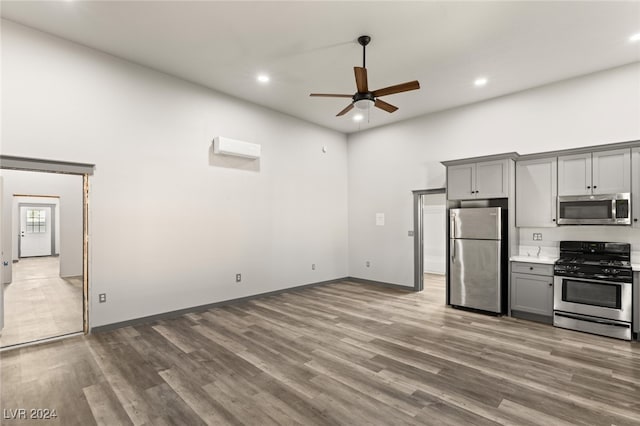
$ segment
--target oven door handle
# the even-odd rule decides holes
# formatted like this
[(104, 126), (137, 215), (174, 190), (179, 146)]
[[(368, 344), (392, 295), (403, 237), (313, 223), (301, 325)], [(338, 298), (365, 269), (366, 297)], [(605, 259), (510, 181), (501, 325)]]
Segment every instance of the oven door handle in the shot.
[(596, 280), (592, 279), (577, 277), (573, 276), (559, 275), (554, 275), (554, 277), (556, 277), (562, 280), (565, 279), (570, 279), (576, 281), (590, 282), (602, 284), (618, 285), (619, 286), (628, 285), (632, 285), (632, 281), (617, 282), (599, 279)]

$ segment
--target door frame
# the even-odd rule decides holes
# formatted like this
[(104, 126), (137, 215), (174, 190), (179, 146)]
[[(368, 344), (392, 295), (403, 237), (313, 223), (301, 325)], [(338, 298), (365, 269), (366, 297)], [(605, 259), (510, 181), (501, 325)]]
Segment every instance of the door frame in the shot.
[(446, 194), (446, 188), (441, 188), (417, 190), (412, 190), (413, 196), (414, 248), (414, 291), (422, 291), (424, 288), (424, 255), (423, 216), (423, 206), (422, 195), (442, 194)]
[(79, 175), (83, 177), (83, 259), (83, 332), (86, 336), (89, 332), (89, 258), (89, 176), (93, 175), (95, 168), (94, 164), (42, 159), (4, 155), (0, 155), (0, 169), (6, 169), (37, 172)]
[[(20, 202), (18, 203), (19, 221), (20, 225), (22, 225), (22, 217), (20, 213), (21, 207), (49, 207), (51, 211), (51, 244), (50, 256), (54, 255), (56, 250), (55, 237), (56, 239), (56, 211), (56, 204), (36, 203)], [(22, 244), (22, 238), (20, 235), (18, 238), (18, 259), (22, 258), (21, 254)]]

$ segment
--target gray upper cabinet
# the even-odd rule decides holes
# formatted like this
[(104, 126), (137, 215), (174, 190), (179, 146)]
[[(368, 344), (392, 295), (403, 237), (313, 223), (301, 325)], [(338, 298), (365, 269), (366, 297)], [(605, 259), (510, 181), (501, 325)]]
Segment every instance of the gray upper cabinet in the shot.
[(447, 193), (448, 199), (454, 200), (469, 199), (475, 198), (476, 174), (476, 164), (474, 163), (447, 167)]
[(593, 194), (627, 193), (631, 192), (631, 171), (630, 148), (610, 151), (594, 152), (592, 161), (593, 175)]
[(556, 227), (557, 165), (557, 158), (553, 157), (533, 160), (521, 161), (516, 162), (516, 227)]
[(509, 159), (481, 162), (457, 165), (447, 167), (447, 192), (449, 200), (487, 199), (490, 198), (504, 198), (508, 197), (509, 172)]
[(558, 195), (586, 195), (591, 194), (592, 158), (591, 153), (564, 156), (558, 157)]
[(640, 147), (638, 148), (633, 148), (631, 153), (632, 157), (632, 199), (631, 203), (632, 223), (633, 227), (637, 227), (640, 228)]
[(508, 167), (510, 160), (500, 160), (496, 161), (492, 161), (476, 163), (476, 194), (477, 198), (504, 198), (508, 197), (509, 168)]
[(621, 193), (631, 192), (631, 162), (630, 149), (618, 149), (620, 150), (602, 151), (590, 153), (585, 153), (558, 157), (558, 196)]

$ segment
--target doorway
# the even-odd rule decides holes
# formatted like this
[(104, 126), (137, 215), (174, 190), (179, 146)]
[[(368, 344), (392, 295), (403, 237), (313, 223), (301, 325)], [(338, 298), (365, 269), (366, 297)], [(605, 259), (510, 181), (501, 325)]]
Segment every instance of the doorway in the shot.
[(93, 171), (94, 165), (0, 156), (0, 191), (2, 219), (0, 226), (0, 241), (2, 248), (2, 278), (0, 288), (0, 349), (13, 348), (88, 332), (88, 177)]
[(447, 267), (446, 244), (446, 231), (447, 227), (446, 214), (446, 190), (442, 188), (413, 191), (414, 201), (414, 291), (421, 291), (425, 289), (425, 284), (429, 287), (440, 287), (445, 285)]

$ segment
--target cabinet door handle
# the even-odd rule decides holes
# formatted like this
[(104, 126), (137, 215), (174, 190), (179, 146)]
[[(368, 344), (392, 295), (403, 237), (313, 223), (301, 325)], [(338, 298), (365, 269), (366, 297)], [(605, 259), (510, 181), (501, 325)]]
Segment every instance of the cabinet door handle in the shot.
[(634, 218), (634, 222), (638, 222), (638, 219), (636, 218)]
[(552, 283), (547, 284), (551, 287), (552, 285), (553, 287), (553, 283)]
[(591, 186), (587, 186), (587, 189), (591, 189)]
[(597, 187), (597, 185), (595, 185), (594, 184), (593, 189), (596, 189)]
[(557, 220), (554, 218), (551, 220), (554, 222)]
[(528, 269), (532, 270), (535, 268), (531, 267)]

